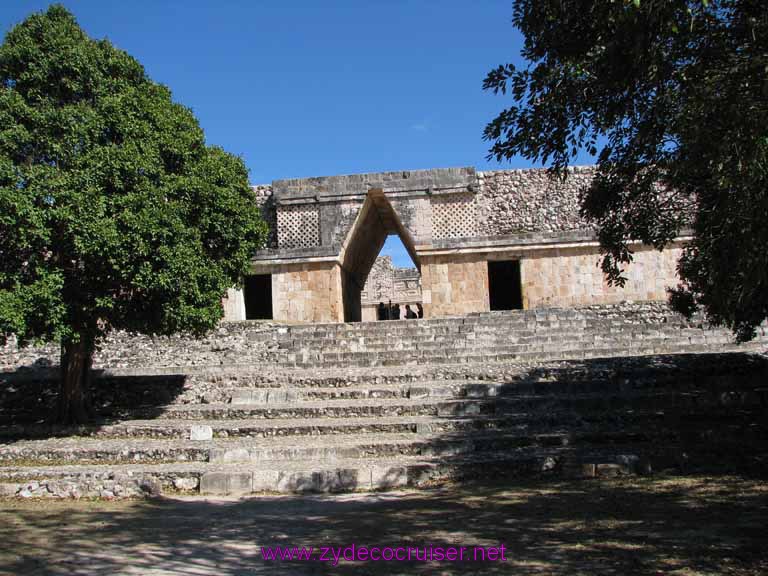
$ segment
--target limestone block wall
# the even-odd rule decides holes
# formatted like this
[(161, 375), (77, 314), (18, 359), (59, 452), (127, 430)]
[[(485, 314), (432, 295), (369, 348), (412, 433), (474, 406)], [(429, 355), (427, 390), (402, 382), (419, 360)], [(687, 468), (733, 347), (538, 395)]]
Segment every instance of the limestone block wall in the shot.
[(633, 261), (626, 270), (627, 282), (623, 288), (607, 284), (599, 264), (601, 258), (598, 246), (589, 246), (467, 254), (455, 254), (424, 257), (422, 261), (422, 296), (427, 317), (459, 316), (489, 310), (488, 260), (520, 260), (523, 308), (573, 307), (578, 306), (612, 304), (627, 301), (665, 301), (667, 297), (666, 289), (677, 284), (676, 265), (683, 246), (678, 243), (661, 252), (648, 247), (636, 246)]
[[(598, 247), (585, 247), (538, 251), (525, 254), (521, 261), (521, 278), (524, 308), (567, 307), (598, 304), (610, 304), (625, 301), (658, 301), (667, 299), (666, 288), (677, 285), (676, 265), (683, 248), (678, 244), (660, 252), (648, 247), (635, 248), (634, 260), (626, 269), (627, 282), (623, 288), (608, 285), (599, 266), (600, 256)], [(495, 258), (502, 259), (504, 255), (496, 255)]]
[(245, 320), (246, 316), (245, 303), (243, 291), (235, 288), (232, 288), (227, 291), (226, 297), (222, 299), (222, 303), (224, 311), (224, 315), (223, 319), (226, 321), (234, 321)]
[(275, 321), (293, 323), (344, 322), (342, 292), (341, 269), (336, 262), (310, 262), (300, 264), (276, 265), (272, 271), (273, 316)]
[(594, 174), (594, 167), (573, 167), (565, 181), (550, 178), (546, 170), (540, 169), (512, 170), (481, 172), (477, 174), (479, 191), (476, 198), (477, 208), (478, 230), (480, 236), (494, 236), (525, 232), (557, 232), (590, 228), (589, 224), (579, 216), (579, 191), (590, 183)]
[(486, 254), (453, 254), (446, 255), (423, 257), (421, 270), (422, 276), (422, 296), (426, 317), (456, 316), (489, 310), (488, 273)]

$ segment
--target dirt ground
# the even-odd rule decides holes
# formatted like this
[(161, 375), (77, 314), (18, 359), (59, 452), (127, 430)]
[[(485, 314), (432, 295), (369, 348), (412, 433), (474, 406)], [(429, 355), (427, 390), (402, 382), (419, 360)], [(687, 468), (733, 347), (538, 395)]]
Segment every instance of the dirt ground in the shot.
[[(81, 574), (180, 575), (370, 575), (397, 574), (420, 575), (492, 574), (603, 575), (768, 575), (768, 482), (740, 477), (695, 476), (576, 481), (531, 481), (505, 486), (483, 484), (428, 491), (309, 497), (261, 497), (236, 500), (181, 498), (134, 501), (0, 501), (0, 574), (77, 575)], [(401, 548), (427, 547), (447, 549), (452, 546), (468, 548), (504, 546), (505, 561), (340, 561), (334, 567), (333, 552), (321, 548), (345, 548), (353, 544), (357, 547)], [(261, 546), (314, 547), (312, 560), (275, 561), (262, 558)], [(330, 561), (319, 560), (324, 553)]]

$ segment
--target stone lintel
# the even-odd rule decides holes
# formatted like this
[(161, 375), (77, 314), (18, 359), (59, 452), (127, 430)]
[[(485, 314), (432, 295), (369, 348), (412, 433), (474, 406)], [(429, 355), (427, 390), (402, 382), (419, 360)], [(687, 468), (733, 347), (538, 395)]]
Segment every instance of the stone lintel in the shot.
[(477, 175), (474, 167), (421, 170), (360, 174), (296, 179), (277, 180), (272, 183), (273, 193), (276, 203), (311, 203), (325, 200), (338, 201), (344, 198), (349, 199), (364, 197), (371, 188), (381, 189), (388, 193), (431, 193), (435, 191), (465, 191), (474, 189), (477, 181)]

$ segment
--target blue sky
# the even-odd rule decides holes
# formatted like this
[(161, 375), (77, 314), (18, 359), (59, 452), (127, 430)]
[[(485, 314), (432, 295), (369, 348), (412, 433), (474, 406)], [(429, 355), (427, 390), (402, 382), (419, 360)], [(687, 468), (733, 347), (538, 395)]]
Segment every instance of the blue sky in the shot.
[[(502, 62), (520, 62), (521, 35), (511, 26), (512, 2), (489, 0), (393, 1), (374, 0), (324, 1), (188, 0), (62, 0), (90, 36), (107, 39), (139, 60), (153, 79), (170, 87), (176, 100), (193, 109), (210, 142), (244, 158), (254, 185), (282, 178), (472, 165), (479, 170), (531, 166), (523, 157), (499, 164), (485, 159), (489, 145), (481, 139), (483, 128), (510, 100), (481, 91), (486, 72)], [(0, 32), (5, 33), (32, 12), (43, 10), (51, 1), (0, 1)]]

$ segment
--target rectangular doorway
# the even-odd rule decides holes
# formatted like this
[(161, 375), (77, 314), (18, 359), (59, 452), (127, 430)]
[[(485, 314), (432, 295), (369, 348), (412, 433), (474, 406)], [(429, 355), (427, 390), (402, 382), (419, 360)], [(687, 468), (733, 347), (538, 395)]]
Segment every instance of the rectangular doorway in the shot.
[(523, 309), (523, 304), (520, 269), (520, 264), (519, 260), (512, 260), (508, 261), (488, 261), (488, 268), (490, 310), (506, 310)]
[(245, 277), (243, 287), (246, 319), (273, 319), (272, 302), (272, 289), (271, 274), (262, 274), (260, 275), (251, 275)]

